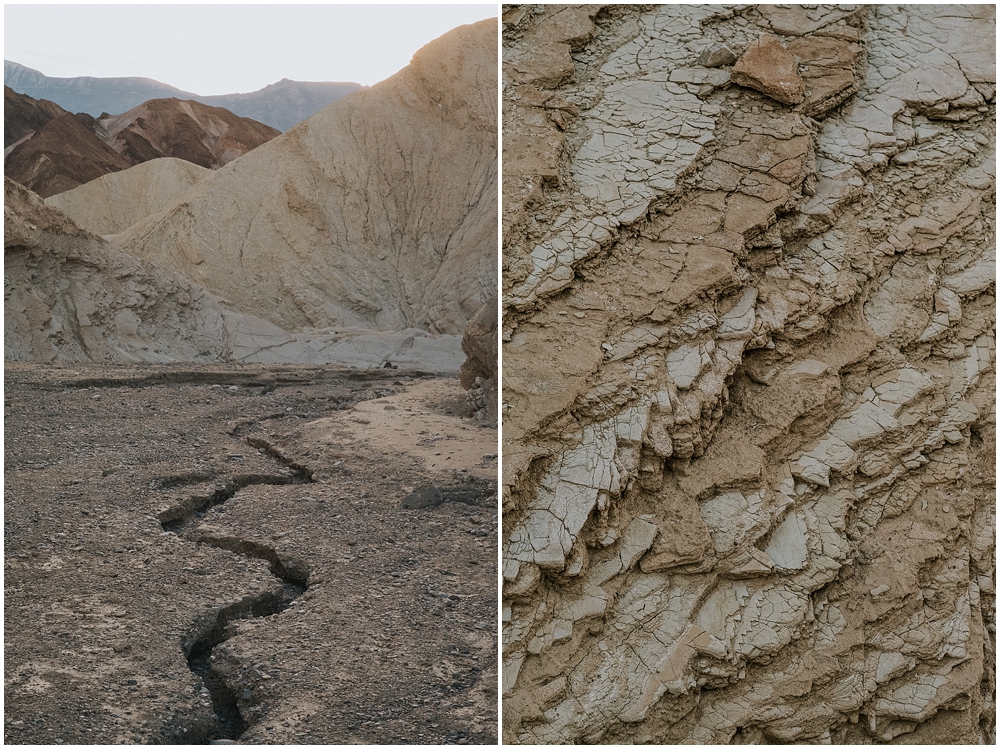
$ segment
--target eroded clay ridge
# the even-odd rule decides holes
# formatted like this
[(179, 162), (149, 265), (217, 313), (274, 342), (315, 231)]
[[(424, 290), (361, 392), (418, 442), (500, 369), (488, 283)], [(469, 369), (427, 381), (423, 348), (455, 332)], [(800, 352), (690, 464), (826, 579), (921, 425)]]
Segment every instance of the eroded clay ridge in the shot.
[[(495, 289), (498, 152), (496, 126), (496, 22), (488, 20), (456, 28), (418, 51), (409, 66), (383, 82), (339, 100), (292, 129), (197, 182), (157, 212), (119, 232), (115, 241), (122, 250), (184, 274), (225, 299), (229, 309), (252, 314), (290, 331), (318, 328), (400, 331), (416, 329), (457, 336)], [(101, 195), (118, 193), (114, 176), (92, 194), (98, 201), (65, 199), (62, 204), (85, 225), (108, 225)]]
[(503, 649), (504, 737), (509, 743), (882, 743), (977, 743), (995, 740), (995, 541), (995, 12), (993, 6), (589, 6), (508, 6), (504, 13)]
[[(308, 483), (313, 479), (311, 471), (291, 461), (269, 442), (261, 437), (246, 437), (246, 444), (268, 455), (283, 466), (273, 474), (238, 474), (212, 492), (195, 494), (161, 512), (158, 518), (165, 533), (173, 533), (187, 540), (227, 550), (246, 557), (268, 561), (270, 573), (282, 582), (275, 590), (260, 592), (249, 591), (239, 602), (215, 610), (193, 623), (192, 634), (181, 642), (189, 668), (201, 678), (212, 704), (215, 720), (204, 737), (206, 742), (237, 740), (249, 726), (240, 709), (251, 701), (253, 695), (226, 680), (225, 673), (213, 668), (213, 649), (237, 633), (228, 625), (237, 620), (271, 616), (282, 612), (308, 589), (309, 567), (304, 561), (280, 556), (273, 547), (246, 539), (215, 535), (192, 529), (208, 511), (221, 505), (248, 486)], [(190, 473), (160, 478), (154, 482), (160, 490), (211, 481), (211, 475)], [(202, 722), (196, 721), (184, 730), (197, 738), (206, 730)]]

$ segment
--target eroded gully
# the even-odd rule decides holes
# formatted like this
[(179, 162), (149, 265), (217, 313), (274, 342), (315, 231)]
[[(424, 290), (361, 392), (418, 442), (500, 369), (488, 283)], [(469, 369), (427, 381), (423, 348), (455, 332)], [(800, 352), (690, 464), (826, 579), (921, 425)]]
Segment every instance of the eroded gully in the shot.
[[(308, 589), (309, 567), (300, 561), (282, 558), (274, 548), (258, 542), (237, 538), (194, 535), (190, 532), (210, 510), (232, 499), (241, 489), (256, 485), (282, 485), (312, 483), (312, 472), (286, 458), (265, 440), (247, 436), (247, 444), (263, 451), (284, 466), (284, 473), (239, 474), (209, 495), (193, 495), (161, 513), (158, 518), (163, 529), (193, 543), (205, 544), (244, 556), (268, 562), (270, 573), (281, 581), (280, 591), (244, 595), (240, 601), (212, 612), (195, 622), (191, 633), (182, 643), (189, 668), (201, 679), (211, 700), (215, 717), (214, 727), (205, 736), (195, 736), (193, 732), (185, 733), (185, 741), (195, 743), (227, 743), (235, 741), (249, 728), (240, 710), (241, 704), (249, 704), (254, 697), (249, 691), (231, 687), (212, 668), (213, 650), (235, 634), (235, 629), (229, 626), (233, 621), (258, 617), (268, 617), (282, 612)], [(188, 483), (185, 477), (177, 477), (177, 481), (163, 480), (160, 487)]]

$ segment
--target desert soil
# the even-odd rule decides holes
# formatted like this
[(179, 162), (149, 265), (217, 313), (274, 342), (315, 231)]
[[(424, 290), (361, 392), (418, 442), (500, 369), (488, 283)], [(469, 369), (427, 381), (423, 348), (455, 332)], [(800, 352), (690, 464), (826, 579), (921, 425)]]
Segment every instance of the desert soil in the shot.
[[(399, 370), (366, 371), (308, 366), (49, 366), (5, 365), (5, 743), (496, 743), (497, 433), (466, 418), (467, 400), (457, 381)], [(445, 501), (422, 509), (401, 509), (404, 496), (436, 486)]]

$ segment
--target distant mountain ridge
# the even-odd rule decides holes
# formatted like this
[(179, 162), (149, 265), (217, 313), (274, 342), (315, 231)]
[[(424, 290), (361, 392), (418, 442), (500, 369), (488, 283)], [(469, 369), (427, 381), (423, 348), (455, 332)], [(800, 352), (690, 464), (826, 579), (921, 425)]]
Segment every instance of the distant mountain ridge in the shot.
[(151, 99), (172, 98), (189, 99), (213, 106), (223, 107), (242, 117), (248, 117), (283, 131), (287, 130), (339, 98), (366, 87), (354, 82), (301, 82), (284, 79), (254, 92), (206, 96), (185, 91), (149, 78), (133, 77), (94, 77), (86, 76), (66, 78), (52, 77), (12, 61), (4, 60), (4, 83), (15, 91), (39, 99), (47, 99), (72, 112), (84, 112), (98, 118), (102, 113), (121, 114)]

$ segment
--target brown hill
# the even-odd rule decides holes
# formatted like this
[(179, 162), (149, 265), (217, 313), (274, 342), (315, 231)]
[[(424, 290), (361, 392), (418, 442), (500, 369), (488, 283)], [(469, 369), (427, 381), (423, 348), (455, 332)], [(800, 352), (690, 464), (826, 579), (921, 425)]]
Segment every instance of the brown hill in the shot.
[(148, 101), (120, 115), (99, 120), (103, 137), (111, 147), (134, 164), (165, 156), (179, 158), (206, 168), (217, 169), (280, 134), (278, 130), (251, 119), (240, 117), (225, 109), (190, 101), (169, 98)]
[(70, 189), (106, 174), (129, 168), (132, 163), (103, 142), (93, 131), (94, 119), (85, 114), (76, 115), (64, 112), (44, 123), (29, 137), (13, 149), (4, 161), (4, 172), (6, 176), (32, 190), (44, 198)]
[(155, 159), (118, 172), (108, 174), (72, 189), (47, 198), (45, 203), (60, 210), (82, 227), (97, 234), (104, 235), (118, 233), (173, 204), (177, 198), (198, 181), (215, 172), (181, 159), (165, 157)]
[(288, 330), (340, 326), (386, 331), (416, 328), (457, 335), (496, 287), (497, 208), (497, 22), (486, 21), (456, 29), (418, 51), (408, 67), (380, 84), (337, 101), (299, 125), (191, 187), (175, 205), (118, 236), (122, 248), (180, 272), (219, 294), (235, 309), (260, 316)]
[(104, 176), (156, 158), (175, 157), (206, 168), (217, 169), (281, 133), (277, 130), (250, 119), (239, 117), (224, 109), (190, 101), (163, 99), (149, 101), (121, 115), (97, 120), (87, 114), (69, 114), (52, 102), (35, 100), (5, 87), (5, 148), (11, 148), (4, 162), (5, 175), (46, 198)]
[(59, 105), (47, 100), (37, 100), (25, 95), (18, 93), (5, 85), (4, 90), (4, 148), (6, 149), (28, 136), (47, 122), (65, 112)]

